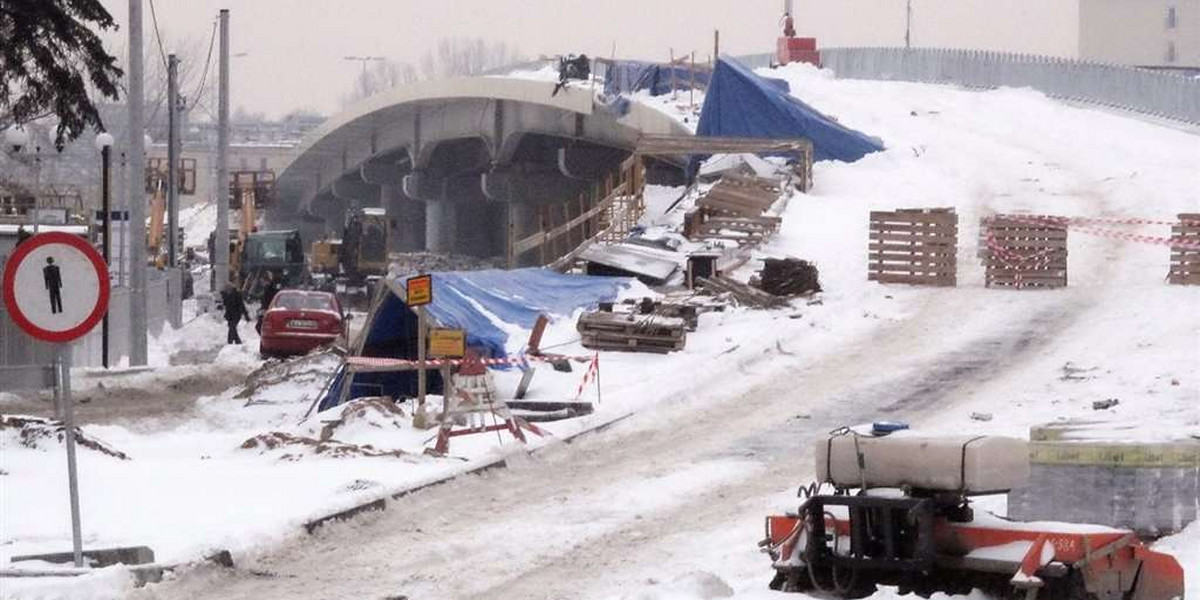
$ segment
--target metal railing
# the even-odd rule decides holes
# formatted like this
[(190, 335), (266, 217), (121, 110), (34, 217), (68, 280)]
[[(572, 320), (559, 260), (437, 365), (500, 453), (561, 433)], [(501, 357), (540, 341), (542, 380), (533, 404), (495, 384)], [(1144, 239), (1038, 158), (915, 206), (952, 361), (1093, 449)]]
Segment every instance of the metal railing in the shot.
[[(984, 89), (1003, 87), (1032, 88), (1054, 98), (1105, 106), (1200, 125), (1200, 78), (1149, 69), (1032, 55), (968, 50), (914, 48), (827, 48), (821, 50), (822, 67), (834, 70), (838, 78), (906, 81), (928, 83), (945, 83)], [(754, 67), (768, 66), (771, 60), (771, 55), (755, 55), (741, 60)]]

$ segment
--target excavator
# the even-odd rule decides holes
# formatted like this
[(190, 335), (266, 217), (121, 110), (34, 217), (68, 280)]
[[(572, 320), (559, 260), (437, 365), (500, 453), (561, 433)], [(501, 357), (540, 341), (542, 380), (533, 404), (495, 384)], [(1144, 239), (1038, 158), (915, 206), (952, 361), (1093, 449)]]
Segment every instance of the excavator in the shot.
[(391, 224), (383, 208), (361, 208), (347, 212), (341, 240), (331, 239), (318, 240), (312, 244), (312, 272), (324, 275), (348, 286), (363, 286), (370, 278), (386, 276), (389, 263), (388, 251), (391, 232)]
[[(302, 239), (298, 230), (259, 231), (257, 224), (259, 212), (274, 202), (274, 173), (270, 171), (238, 171), (232, 173), (229, 186), (230, 208), (239, 212), (239, 227), (230, 229), (229, 273), (248, 298), (257, 298), (269, 271), (283, 287), (294, 287), (306, 283), (308, 271), (304, 256)], [(209, 240), (210, 252), (215, 246), (215, 230)]]

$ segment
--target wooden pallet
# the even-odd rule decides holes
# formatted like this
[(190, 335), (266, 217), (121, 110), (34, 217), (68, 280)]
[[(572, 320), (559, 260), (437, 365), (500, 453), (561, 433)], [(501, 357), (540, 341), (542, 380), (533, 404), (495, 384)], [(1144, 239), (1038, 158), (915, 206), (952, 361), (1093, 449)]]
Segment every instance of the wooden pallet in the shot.
[(894, 211), (871, 211), (870, 216), (868, 254), (868, 280), (883, 283), (897, 283), (954, 287), (957, 281), (958, 215), (950, 208), (929, 209), (901, 209)]
[[(1179, 247), (1171, 247), (1171, 262), (1168, 278), (1169, 284), (1182, 285), (1200, 285), (1200, 250), (1186, 249)], [(1200, 213), (1182, 213), (1178, 215), (1179, 223), (1172, 226), (1172, 237), (1182, 239), (1193, 244), (1200, 243)]]
[(717, 276), (710, 278), (700, 278), (699, 281), (702, 288), (705, 292), (715, 295), (727, 295), (740, 305), (766, 309), (786, 307), (789, 303), (787, 299), (779, 297), (724, 276)]
[(1068, 283), (1068, 251), (1067, 247), (1068, 233), (1065, 225), (1031, 222), (1029, 216), (998, 216), (981, 219), (981, 228), (985, 228), (996, 245), (1005, 251), (989, 251), (984, 257), (986, 272), (986, 287), (1007, 287), (1017, 289), (1041, 289), (1066, 287)]
[(663, 353), (683, 349), (686, 338), (686, 323), (684, 319), (663, 316), (655, 314), (645, 315), (628, 313), (592, 312), (582, 314), (577, 323), (577, 330), (580, 332), (583, 346), (590, 349), (641, 352), (658, 352)]

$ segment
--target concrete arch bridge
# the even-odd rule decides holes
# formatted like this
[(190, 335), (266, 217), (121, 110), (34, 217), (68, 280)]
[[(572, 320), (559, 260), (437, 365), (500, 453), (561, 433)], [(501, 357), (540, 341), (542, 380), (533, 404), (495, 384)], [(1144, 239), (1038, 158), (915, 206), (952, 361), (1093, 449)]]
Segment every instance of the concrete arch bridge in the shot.
[[(587, 214), (619, 183), (621, 167), (642, 135), (690, 135), (688, 129), (666, 115), (642, 104), (630, 103), (620, 112), (594, 101), (594, 88), (580, 81), (552, 96), (554, 82), (491, 76), (444, 80), (405, 86), (365, 100), (332, 118), (304, 139), (296, 157), (277, 178), (278, 206), (267, 213), (268, 227), (299, 227), (307, 242), (340, 230), (347, 209), (382, 206), (394, 223), (392, 251), (429, 251), (491, 257), (510, 254), (514, 241), (590, 219)], [(596, 228), (575, 227), (548, 249), (524, 253), (516, 262), (529, 265), (553, 259), (556, 252), (566, 252)], [(647, 175), (653, 181), (680, 179), (682, 165), (649, 160)]]

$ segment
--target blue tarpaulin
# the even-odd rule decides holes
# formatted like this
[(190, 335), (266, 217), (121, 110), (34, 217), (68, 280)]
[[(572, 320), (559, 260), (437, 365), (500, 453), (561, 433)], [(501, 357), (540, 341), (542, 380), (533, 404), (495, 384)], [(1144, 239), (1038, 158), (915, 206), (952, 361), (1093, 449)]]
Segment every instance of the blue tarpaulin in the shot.
[[(507, 271), (497, 270), (439, 273), (433, 274), (433, 302), (425, 308), (439, 326), (466, 330), (466, 344), (482, 357), (505, 358), (508, 335), (500, 325), (531, 329), (539, 315), (569, 315), (577, 309), (593, 307), (600, 302), (614, 300), (620, 289), (629, 285), (632, 280), (623, 278), (563, 275), (547, 269), (532, 268)], [(417, 359), (417, 317), (399, 296), (388, 292), (373, 310), (371, 321), (365, 324), (366, 336), (361, 355), (368, 357)], [(357, 373), (351, 376), (339, 369), (318, 407), (323, 411), (339, 404), (349, 379), (349, 399), (367, 396), (386, 395), (398, 398), (416, 396), (416, 372)], [(441, 381), (436, 372), (430, 372), (429, 393), (440, 393)]]
[(709, 84), (697, 129), (697, 136), (761, 138), (806, 138), (814, 144), (814, 160), (834, 160), (853, 162), (872, 152), (883, 150), (883, 145), (879, 140), (843, 126), (817, 111), (768, 79), (760, 76), (735, 60), (723, 57), (717, 63)]
[(674, 88), (680, 90), (690, 89), (694, 77), (697, 88), (705, 88), (709, 83), (711, 72), (708, 68), (698, 68), (693, 71), (690, 66), (680, 65), (671, 66), (667, 64), (639, 61), (620, 60), (607, 62), (605, 89), (606, 95), (613, 96), (648, 90), (652, 96), (660, 96), (672, 92), (672, 72), (674, 72)]

